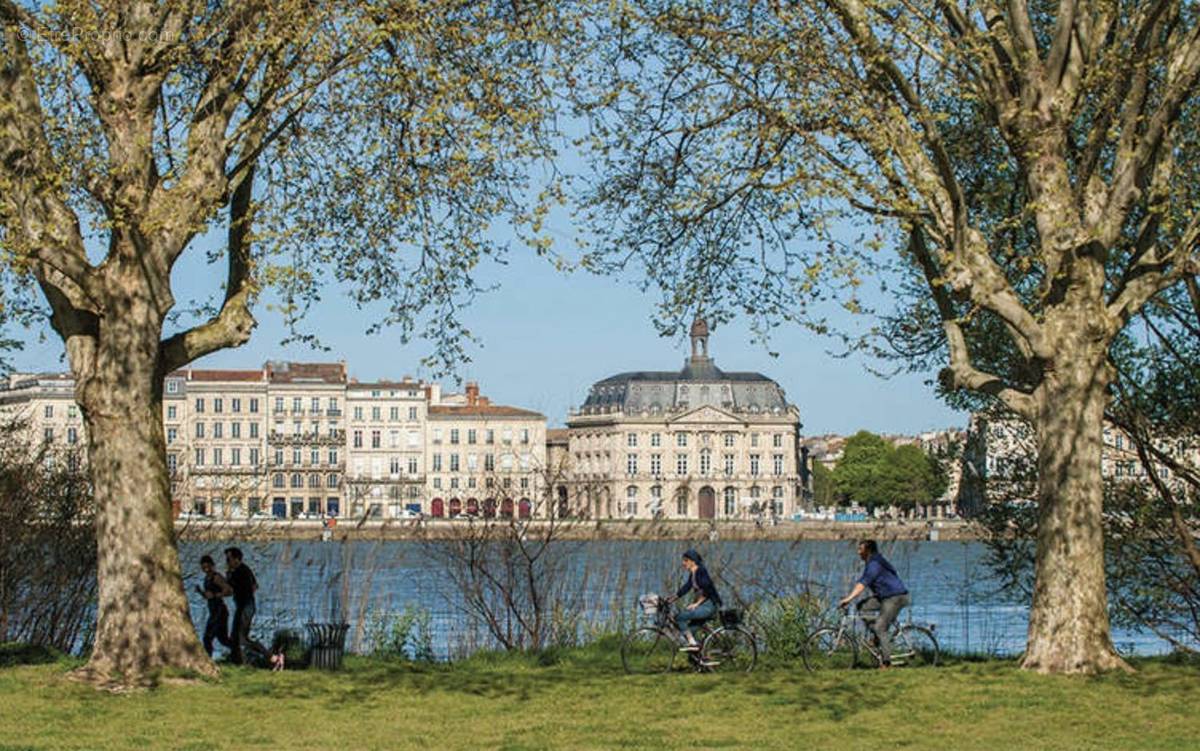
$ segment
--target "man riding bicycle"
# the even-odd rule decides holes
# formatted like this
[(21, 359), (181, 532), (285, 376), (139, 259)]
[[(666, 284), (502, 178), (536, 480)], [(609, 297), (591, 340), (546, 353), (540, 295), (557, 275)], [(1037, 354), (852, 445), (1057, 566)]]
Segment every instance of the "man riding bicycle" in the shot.
[(889, 628), (903, 608), (911, 604), (909, 593), (892, 565), (879, 553), (877, 543), (869, 539), (858, 543), (858, 555), (866, 563), (863, 572), (850, 593), (839, 602), (839, 607), (846, 607), (867, 589), (871, 590), (872, 596), (860, 603), (859, 612), (877, 612), (872, 626), (879, 647), (881, 658), (881, 668), (890, 667), (891, 648)]

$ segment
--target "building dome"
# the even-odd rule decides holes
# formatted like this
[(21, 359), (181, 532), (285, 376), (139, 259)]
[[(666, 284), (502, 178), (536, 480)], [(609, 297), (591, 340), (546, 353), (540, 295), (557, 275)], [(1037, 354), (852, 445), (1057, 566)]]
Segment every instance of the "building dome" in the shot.
[(789, 407), (783, 389), (773, 380), (760, 373), (750, 372), (726, 372), (717, 367), (707, 351), (708, 326), (704, 319), (698, 317), (691, 326), (693, 345), (692, 355), (679, 371), (637, 371), (620, 373), (595, 382), (580, 410), (584, 414), (603, 414), (621, 412), (627, 414), (680, 412), (707, 405), (733, 412), (768, 413), (784, 411)]

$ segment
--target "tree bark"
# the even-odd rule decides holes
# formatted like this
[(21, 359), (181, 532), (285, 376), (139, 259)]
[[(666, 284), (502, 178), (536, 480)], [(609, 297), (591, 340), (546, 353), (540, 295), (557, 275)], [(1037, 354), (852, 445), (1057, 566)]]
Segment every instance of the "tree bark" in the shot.
[(1068, 348), (1060, 351), (1061, 368), (1049, 371), (1037, 394), (1036, 428), (1038, 452), (1038, 522), (1034, 589), (1023, 668), (1045, 673), (1094, 673), (1129, 667), (1116, 652), (1111, 639), (1105, 579), (1102, 519), (1103, 486), (1101, 468), (1104, 411), (1110, 375), (1103, 348), (1089, 347), (1090, 351), (1074, 358)]
[(87, 428), (90, 469), (96, 502), (98, 609), (94, 647), (88, 662), (75, 677), (97, 684), (145, 685), (167, 670), (215, 677), (218, 670), (203, 650), (190, 617), (174, 535), (162, 418), (162, 373), (160, 369), (159, 338), (163, 320), (152, 306), (125, 296), (120, 315), (103, 317), (87, 356), (71, 353), (77, 395)]

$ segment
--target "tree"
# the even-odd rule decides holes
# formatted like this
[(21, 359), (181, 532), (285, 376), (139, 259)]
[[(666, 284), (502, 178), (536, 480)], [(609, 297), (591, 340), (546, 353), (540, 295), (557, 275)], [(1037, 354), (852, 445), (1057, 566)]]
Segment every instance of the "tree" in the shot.
[[(665, 292), (660, 323), (671, 331), (701, 299), (707, 311), (742, 311), (768, 327), (790, 319), (828, 330), (818, 306), (833, 283), (848, 291), (843, 304), (857, 311), (862, 274), (885, 266), (874, 250), (898, 247), (888, 287), (922, 295), (921, 315), (901, 323), (943, 354), (942, 386), (988, 396), (1029, 420), (1035, 428), (1039, 462), (1036, 573), (1024, 667), (1046, 672), (1085, 673), (1127, 667), (1113, 649), (1106, 602), (1102, 531), (1101, 430), (1113, 370), (1108, 357), (1116, 339), (1148, 301), (1196, 272), (1200, 214), (1196, 209), (1196, 85), (1200, 70), (1200, 29), (1194, 4), (1155, 0), (1113, 3), (882, 2), (854, 0), (735, 3), (638, 0), (625, 3), (595, 34), (598, 64), (579, 87), (600, 176), (589, 185), (589, 214), (602, 240), (589, 265), (604, 272), (637, 266)], [(987, 327), (1004, 337), (1004, 348), (988, 353), (973, 347), (969, 333)], [(1009, 177), (1010, 190), (989, 194), (988, 170)]]
[(871, 508), (879, 506), (895, 506), (910, 512), (918, 503), (926, 503), (938, 497), (944, 489), (944, 480), (939, 481), (936, 460), (914, 445), (908, 444), (896, 447), (882, 437), (866, 431), (860, 431), (846, 441), (843, 457), (832, 472), (834, 488), (843, 497)]
[[(274, 288), (286, 321), (293, 325), (334, 280), (344, 285), (357, 305), (384, 307), (379, 325), (396, 325), (404, 339), (422, 333), (436, 345), (430, 364), (441, 368), (461, 357), (465, 330), (455, 312), (478, 291), (471, 274), (479, 263), (502, 252), (488, 230), (503, 217), (536, 225), (540, 210), (525, 195), (529, 160), (549, 153), (542, 137), (548, 112), (540, 64), (552, 56), (545, 43), (551, 4), (415, 0), (403, 2), (62, 2), (51, 4), (0, 0), (0, 221), (9, 300), (28, 300), (38, 291), (67, 353), (89, 439), (89, 465), (97, 502), (98, 620), (94, 650), (81, 678), (141, 682), (166, 666), (211, 675), (216, 669), (200, 648), (187, 613), (172, 529), (161, 415), (162, 377), (199, 357), (247, 342), (255, 325), (253, 306), (266, 288)], [(202, 238), (217, 246), (207, 251), (227, 268), (219, 300), (189, 317), (172, 296), (172, 271), (183, 256), (206, 253)]]
[(813, 459), (812, 464), (813, 504), (818, 508), (832, 506), (837, 503), (836, 491), (833, 479), (833, 472), (822, 462)]

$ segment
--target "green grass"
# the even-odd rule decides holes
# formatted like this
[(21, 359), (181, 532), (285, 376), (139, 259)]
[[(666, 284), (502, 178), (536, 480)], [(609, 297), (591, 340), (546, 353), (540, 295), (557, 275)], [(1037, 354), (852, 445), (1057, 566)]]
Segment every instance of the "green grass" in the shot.
[(357, 657), (339, 674), (304, 671), (278, 673), (227, 667), (220, 682), (173, 685), (125, 695), (104, 694), (69, 681), (64, 675), (75, 663), (62, 659), (0, 668), (0, 749), (215, 749), (272, 748), (340, 750), (412, 748), (577, 749), (593, 748), (918, 749), (1195, 749), (1200, 741), (1200, 669), (1163, 660), (1140, 661), (1137, 674), (1084, 678), (1047, 677), (1024, 673), (1007, 661), (960, 662), (933, 669), (806, 674), (799, 665), (776, 665), (752, 674), (731, 677), (682, 673), (661, 677), (628, 677), (621, 672), (616, 646), (611, 643), (539, 656), (484, 655), (450, 666), (420, 666)]

